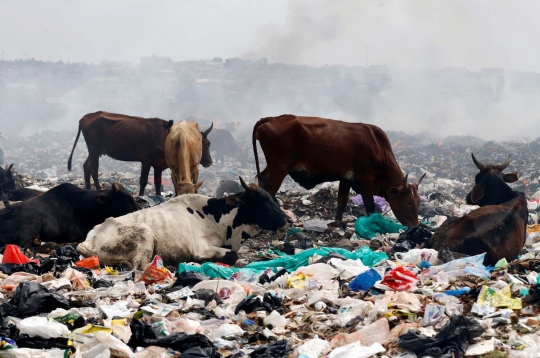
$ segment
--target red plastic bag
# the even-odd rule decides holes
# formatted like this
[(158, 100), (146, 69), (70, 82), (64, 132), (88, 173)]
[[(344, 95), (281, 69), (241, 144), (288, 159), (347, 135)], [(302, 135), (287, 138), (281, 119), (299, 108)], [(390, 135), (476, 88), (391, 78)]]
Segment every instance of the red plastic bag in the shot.
[(92, 256), (85, 258), (76, 262), (75, 261), (75, 266), (80, 267), (87, 268), (93, 270), (101, 269), (100, 268), (99, 258), (95, 256)]
[(146, 285), (148, 285), (156, 283), (160, 283), (172, 278), (173, 276), (170, 271), (163, 266), (163, 262), (160, 256), (155, 255), (153, 260), (151, 264), (147, 267), (141, 278), (141, 280), (145, 282)]
[(32, 260), (25, 256), (17, 245), (11, 245), (11, 244), (6, 246), (3, 257), (2, 262), (4, 264), (24, 264), (30, 262), (37, 263), (35, 264), (40, 265), (40, 261), (36, 259)]
[(385, 275), (381, 284), (386, 286), (393, 290), (398, 291), (406, 291), (410, 289), (415, 286), (418, 281), (417, 276), (412, 272), (408, 270), (403, 267), (398, 267), (392, 270), (387, 274)]

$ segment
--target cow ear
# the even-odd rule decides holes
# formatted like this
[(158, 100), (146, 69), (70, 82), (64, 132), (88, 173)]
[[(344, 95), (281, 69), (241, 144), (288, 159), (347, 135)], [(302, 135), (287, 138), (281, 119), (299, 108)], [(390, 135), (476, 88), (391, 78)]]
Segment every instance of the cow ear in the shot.
[(114, 193), (120, 192), (120, 187), (118, 183), (116, 182), (114, 183), (113, 184), (111, 190)]
[(237, 207), (244, 203), (243, 202), (238, 196), (233, 195), (226, 198), (226, 204), (230, 206)]
[(195, 189), (196, 190), (198, 190), (202, 185), (204, 181), (204, 180), (196, 184)]
[(109, 196), (105, 194), (99, 194), (98, 199), (98, 203), (103, 204), (107, 203), (109, 199)]
[(472, 203), (477, 203), (484, 195), (484, 187), (480, 185), (475, 185), (472, 190), (471, 193), (471, 199)]
[(503, 180), (508, 183), (513, 183), (519, 180), (517, 172), (514, 172), (506, 174), (503, 176)]

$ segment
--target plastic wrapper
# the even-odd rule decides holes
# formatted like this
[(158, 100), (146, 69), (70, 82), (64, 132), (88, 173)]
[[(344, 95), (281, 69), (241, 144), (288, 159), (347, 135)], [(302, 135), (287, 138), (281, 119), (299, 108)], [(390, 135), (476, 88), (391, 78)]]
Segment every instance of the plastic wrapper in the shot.
[(522, 309), (522, 305), (521, 298), (517, 298), (515, 299), (511, 298), (511, 289), (509, 285), (508, 285), (499, 292), (498, 290), (491, 288), (487, 286), (483, 286), (479, 294), (476, 304), (480, 306), (488, 306), (500, 308), (506, 307), (511, 309), (518, 310)]
[(145, 270), (141, 278), (141, 280), (145, 282), (146, 285), (149, 285), (158, 283), (162, 283), (170, 280), (172, 284), (172, 275), (169, 270), (168, 270), (163, 266), (163, 262), (161, 258), (157, 255), (155, 255), (152, 262)]

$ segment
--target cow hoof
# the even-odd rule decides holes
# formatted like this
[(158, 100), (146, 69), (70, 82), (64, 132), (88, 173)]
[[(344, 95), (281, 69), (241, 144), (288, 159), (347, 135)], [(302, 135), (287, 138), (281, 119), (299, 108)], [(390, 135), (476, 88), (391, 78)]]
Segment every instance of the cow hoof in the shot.
[(230, 251), (225, 254), (225, 256), (219, 261), (221, 262), (231, 266), (234, 265), (239, 258), (238, 254), (237, 253), (233, 251)]

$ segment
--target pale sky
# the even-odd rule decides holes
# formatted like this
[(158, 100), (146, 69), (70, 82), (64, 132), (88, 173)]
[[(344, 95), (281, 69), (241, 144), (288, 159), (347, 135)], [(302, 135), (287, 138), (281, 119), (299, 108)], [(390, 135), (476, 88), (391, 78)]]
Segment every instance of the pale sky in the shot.
[(472, 0), (417, 0), (413, 1), (351, 0), (306, 1), (302, 0), (184, 0), (162, 1), (118, 0), (69, 0), (0, 0), (0, 47), (6, 59), (33, 58), (40, 60), (98, 62), (105, 60), (139, 62), (140, 57), (152, 55), (168, 56), (175, 60), (208, 59), (215, 56), (252, 58), (267, 57), (270, 61), (314, 65), (334, 64), (357, 65), (373, 64), (407, 68), (465, 67), (474, 70), (484, 67), (498, 67), (513, 70), (540, 71), (540, 48), (537, 37), (540, 32), (540, 1)]

